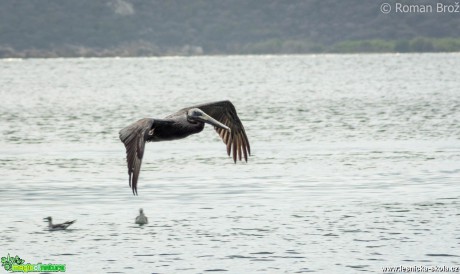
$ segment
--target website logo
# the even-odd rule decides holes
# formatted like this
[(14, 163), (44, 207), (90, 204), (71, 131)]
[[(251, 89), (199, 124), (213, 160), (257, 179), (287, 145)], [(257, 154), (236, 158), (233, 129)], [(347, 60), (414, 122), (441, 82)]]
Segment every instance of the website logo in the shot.
[(2, 257), (1, 260), (2, 265), (6, 271), (13, 272), (24, 272), (22, 273), (29, 272), (66, 272), (66, 264), (44, 264), (40, 263), (36, 264), (31, 264), (29, 263), (25, 264), (25, 260), (21, 259), (19, 256), (11, 257), (9, 253), (6, 257)]

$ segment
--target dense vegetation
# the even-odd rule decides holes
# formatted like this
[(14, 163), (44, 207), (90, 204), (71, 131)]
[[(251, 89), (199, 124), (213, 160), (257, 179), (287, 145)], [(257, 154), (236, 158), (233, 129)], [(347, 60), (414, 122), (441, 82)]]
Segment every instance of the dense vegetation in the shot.
[[(460, 51), (460, 14), (455, 12), (407, 13), (392, 12), (384, 15), (380, 10), (381, 1), (357, 0), (342, 1), (338, 0), (233, 0), (229, 1), (197, 0), (109, 0), (102, 1), (86, 0), (69, 1), (55, 0), (1, 0), (0, 5), (0, 57), (104, 56), (116, 56), (220, 54), (308, 53), (337, 52), (393, 52)], [(434, 4), (429, 0), (416, 0), (416, 4)], [(394, 6), (396, 1), (387, 1)]]

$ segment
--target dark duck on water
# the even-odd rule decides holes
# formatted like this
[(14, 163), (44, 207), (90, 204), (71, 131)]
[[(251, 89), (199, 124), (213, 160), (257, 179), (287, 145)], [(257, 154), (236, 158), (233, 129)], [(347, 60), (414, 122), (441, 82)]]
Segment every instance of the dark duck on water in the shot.
[(77, 220), (70, 221), (64, 222), (66, 223), (58, 224), (53, 224), (52, 221), (52, 217), (48, 217), (44, 218), (48, 223), (48, 229), (52, 231), (53, 230), (63, 230), (67, 229), (70, 225), (74, 223)]

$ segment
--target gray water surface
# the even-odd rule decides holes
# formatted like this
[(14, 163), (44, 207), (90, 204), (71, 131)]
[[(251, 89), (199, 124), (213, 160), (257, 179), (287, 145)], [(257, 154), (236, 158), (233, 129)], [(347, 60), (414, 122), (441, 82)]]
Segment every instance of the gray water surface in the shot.
[[(460, 54), (385, 54), (381, 55), (343, 55), (199, 57), (0, 60), (0, 256), (18, 255), (28, 263), (66, 264), (67, 273), (202, 273), (215, 272), (240, 273), (381, 273), (384, 266), (460, 266), (460, 76)], [(201, 133), (180, 141), (147, 144), (139, 184), (139, 196), (133, 196), (129, 187), (124, 145), (118, 140), (118, 130), (143, 117), (161, 118), (189, 105), (229, 98), (235, 105), (250, 140), (252, 155), (247, 163), (233, 164), (217, 134), (209, 126)], [(56, 222), (78, 219), (67, 231), (48, 232), (42, 218), (52, 216)], [(133, 224), (141, 207), (149, 218), (149, 224), (140, 228)]]

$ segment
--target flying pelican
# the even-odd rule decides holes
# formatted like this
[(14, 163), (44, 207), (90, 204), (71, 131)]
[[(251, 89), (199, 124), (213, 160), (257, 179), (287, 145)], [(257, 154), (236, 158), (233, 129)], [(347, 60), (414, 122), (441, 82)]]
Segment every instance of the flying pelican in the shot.
[(233, 159), (236, 164), (237, 157), (241, 161), (243, 156), (246, 163), (250, 150), (250, 145), (243, 126), (232, 103), (228, 100), (203, 104), (182, 109), (177, 112), (162, 119), (144, 118), (120, 130), (119, 135), (120, 139), (124, 144), (126, 148), (129, 179), (129, 185), (132, 189), (134, 195), (137, 195), (137, 185), (143, 156), (144, 152), (145, 142), (149, 142), (170, 141), (184, 138), (192, 134), (198, 133), (203, 130), (205, 123), (212, 125), (223, 141), (226, 144), (228, 156), (233, 155)]
[(43, 219), (47, 221), (48, 221), (48, 229), (51, 230), (64, 230), (68, 228), (71, 224), (72, 224), (77, 220), (70, 221), (64, 222), (66, 223), (58, 224), (53, 224), (52, 221), (52, 217), (47, 217)]
[(139, 211), (140, 213), (140, 215), (136, 217), (135, 222), (135, 224), (139, 224), (141, 226), (145, 224), (148, 224), (148, 220), (146, 216), (144, 215), (142, 207)]

